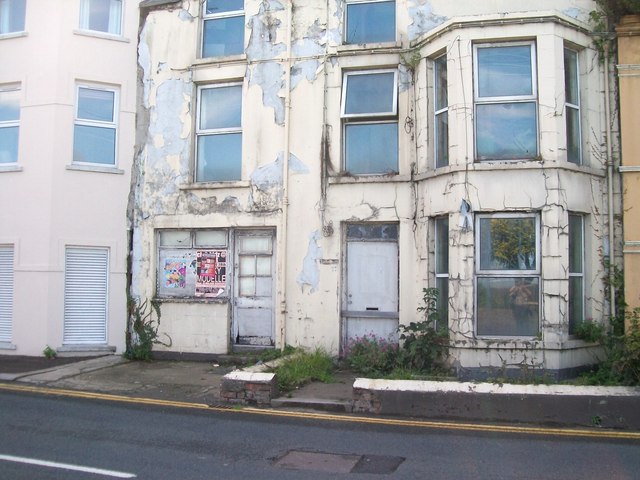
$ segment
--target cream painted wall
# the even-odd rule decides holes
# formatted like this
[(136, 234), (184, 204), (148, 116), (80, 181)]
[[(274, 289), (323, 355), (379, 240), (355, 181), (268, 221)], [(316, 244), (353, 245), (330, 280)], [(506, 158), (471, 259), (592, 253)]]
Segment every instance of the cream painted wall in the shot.
[[(312, 348), (321, 346), (337, 354), (343, 342), (344, 326), (341, 320), (344, 292), (344, 225), (349, 222), (393, 222), (399, 224), (399, 317), (404, 324), (416, 318), (424, 287), (434, 285), (430, 218), (448, 214), (450, 222), (450, 324), (457, 365), (462, 368), (499, 367), (499, 355), (481, 353), (500, 341), (513, 350), (510, 366), (526, 361), (556, 369), (573, 368), (588, 358), (570, 352), (583, 347), (568, 335), (566, 270), (568, 263), (566, 231), (569, 211), (587, 214), (587, 313), (598, 321), (604, 318), (601, 257), (606, 226), (602, 74), (586, 25), (594, 1), (495, 2), (397, 1), (397, 42), (389, 44), (360, 46), (341, 45), (343, 3), (331, 0), (326, 6), (304, 0), (295, 1), (290, 46), (286, 3), (247, 1), (245, 5), (245, 55), (224, 58), (196, 59), (200, 25), (198, 4), (186, 1), (174, 7), (149, 10), (140, 39), (144, 115), (150, 119), (139, 140), (141, 182), (135, 190), (133, 292), (140, 297), (153, 297), (156, 286), (157, 229), (276, 227), (278, 276), (274, 298), (276, 309), (275, 347), (291, 344)], [(540, 339), (481, 339), (474, 337), (474, 232), (458, 228), (460, 200), (469, 200), (475, 212), (538, 211), (542, 220), (541, 243), (542, 313)], [(479, 41), (504, 41), (514, 39), (534, 40), (537, 48), (539, 159), (523, 162), (474, 163), (472, 44)], [(369, 68), (398, 68), (399, 175), (354, 178), (342, 169), (342, 127), (340, 104), (344, 72)], [(243, 82), (243, 149), (242, 178), (239, 182), (199, 184), (193, 182), (196, 87), (232, 80)], [(579, 46), (584, 166), (576, 166), (566, 161), (564, 102), (563, 45)], [(449, 126), (450, 166), (434, 171), (432, 141), (432, 76), (429, 58), (446, 51), (448, 55)], [(204, 352), (198, 327), (188, 328), (181, 315), (184, 304), (165, 302), (162, 327), (168, 332), (180, 331), (180, 349)], [(194, 304), (189, 315), (223, 321), (221, 304)], [(225, 353), (227, 348), (217, 333), (211, 333), (210, 353)], [(283, 186), (283, 153), (288, 145), (290, 154), (288, 182)], [(407, 65), (408, 48), (421, 54), (417, 65)], [(290, 89), (286, 71), (292, 65)]]

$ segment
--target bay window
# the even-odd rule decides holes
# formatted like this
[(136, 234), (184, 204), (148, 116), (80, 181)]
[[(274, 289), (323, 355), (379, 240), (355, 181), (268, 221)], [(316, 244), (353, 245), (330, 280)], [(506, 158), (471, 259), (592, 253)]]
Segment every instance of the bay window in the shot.
[(536, 64), (535, 44), (531, 42), (519, 42), (504, 44), (479, 44), (474, 46), (474, 80), (476, 157), (478, 161), (532, 159), (538, 156), (537, 99)]
[(478, 215), (476, 222), (476, 286), (477, 336), (508, 336), (531, 337), (537, 336), (539, 331), (540, 259), (539, 218), (537, 214), (519, 213), (503, 213), (488, 215)]

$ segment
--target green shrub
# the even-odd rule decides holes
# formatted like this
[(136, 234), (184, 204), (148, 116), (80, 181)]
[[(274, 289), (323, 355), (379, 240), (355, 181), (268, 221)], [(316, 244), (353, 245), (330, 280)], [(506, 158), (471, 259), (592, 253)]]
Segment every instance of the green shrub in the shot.
[(576, 326), (575, 335), (580, 339), (590, 342), (601, 342), (605, 335), (605, 328), (603, 324), (590, 321), (584, 321)]
[(407, 325), (399, 325), (401, 345), (398, 357), (399, 366), (421, 373), (432, 373), (444, 370), (444, 364), (448, 351), (448, 331), (444, 328), (436, 330), (436, 324), (438, 317), (437, 304), (438, 290), (433, 288), (424, 288), (423, 293), (424, 306), (418, 307), (418, 311), (423, 313), (424, 320), (416, 322), (411, 322)]

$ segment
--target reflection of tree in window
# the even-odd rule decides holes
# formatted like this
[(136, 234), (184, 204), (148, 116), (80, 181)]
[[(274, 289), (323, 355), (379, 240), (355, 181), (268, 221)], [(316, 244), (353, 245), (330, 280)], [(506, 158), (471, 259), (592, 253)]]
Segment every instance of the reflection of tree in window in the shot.
[(510, 270), (530, 270), (535, 269), (536, 245), (535, 241), (536, 235), (534, 218), (520, 218), (516, 219), (506, 218), (494, 218), (490, 220), (490, 229), (493, 258), (500, 263), (503, 269)]

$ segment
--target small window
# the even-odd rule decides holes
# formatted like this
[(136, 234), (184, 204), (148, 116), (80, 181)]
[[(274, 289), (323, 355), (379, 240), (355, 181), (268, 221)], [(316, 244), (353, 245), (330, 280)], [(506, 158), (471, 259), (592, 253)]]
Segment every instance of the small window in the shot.
[(435, 162), (436, 168), (447, 166), (449, 162), (448, 135), (448, 103), (447, 80), (447, 59), (446, 54), (437, 58), (434, 62), (434, 112)]
[(205, 0), (204, 4), (203, 21), (202, 57), (225, 56), (242, 54), (244, 51), (244, 33), (245, 27), (244, 4), (244, 0)]
[(397, 70), (381, 70), (376, 71), (347, 73), (344, 77), (342, 102), (343, 134), (344, 138), (343, 151), (345, 170), (354, 175), (398, 173), (398, 132), (397, 109)]
[(17, 163), (18, 157), (19, 124), (20, 114), (20, 89), (16, 86), (10, 86), (4, 87), (0, 86), (0, 164), (6, 164)]
[(346, 44), (364, 44), (369, 43), (392, 42), (396, 41), (396, 9), (395, 0), (347, 0), (346, 9)]
[(572, 163), (581, 164), (582, 154), (581, 142), (580, 101), (578, 66), (578, 52), (565, 47), (564, 53), (565, 93), (565, 106), (566, 126), (567, 148), (567, 160)]
[(539, 267), (539, 223), (538, 216), (534, 214), (493, 214), (495, 215), (478, 215), (476, 229), (476, 288), (477, 334), (481, 336), (508, 336), (531, 337), (538, 335), (539, 323), (540, 272)]
[(197, 136), (197, 153), (196, 182), (219, 181), (232, 181), (241, 179), (242, 153), (242, 84), (227, 84), (219, 86), (200, 88), (198, 98), (199, 106), (196, 132)]
[(569, 333), (574, 334), (577, 326), (584, 321), (584, 216), (577, 214), (569, 214), (569, 321)]
[(117, 35), (121, 35), (122, 21), (122, 0), (81, 0), (80, 7), (80, 29)]
[(158, 264), (157, 279), (157, 293), (159, 297), (188, 298), (213, 298), (228, 297), (227, 273), (228, 241), (228, 232), (224, 230), (164, 230), (159, 232)]
[(435, 270), (436, 288), (438, 292), (437, 306), (438, 320), (437, 328), (448, 326), (449, 270), (449, 221), (448, 217), (440, 217), (435, 219)]
[(79, 86), (77, 90), (77, 101), (74, 134), (74, 140), (73, 163), (86, 163), (115, 166), (117, 133), (116, 114), (117, 96), (116, 91), (85, 86)]
[(474, 50), (474, 70), (476, 157), (478, 161), (493, 160), (512, 160), (537, 158), (538, 152), (537, 111), (537, 92), (535, 58), (535, 45), (531, 42), (495, 45), (475, 45)]
[(0, 35), (14, 33), (24, 31), (25, 27), (26, 0), (0, 0)]

